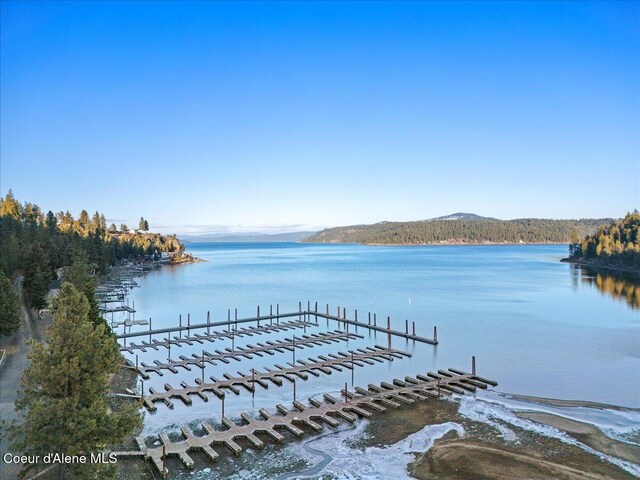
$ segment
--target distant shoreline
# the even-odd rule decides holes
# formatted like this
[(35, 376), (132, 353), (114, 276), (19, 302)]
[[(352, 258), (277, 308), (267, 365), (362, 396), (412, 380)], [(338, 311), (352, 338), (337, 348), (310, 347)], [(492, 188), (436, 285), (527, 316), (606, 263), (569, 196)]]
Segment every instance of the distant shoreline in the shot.
[(597, 269), (603, 269), (621, 272), (640, 274), (640, 268), (629, 267), (604, 264), (597, 262), (576, 259), (568, 258), (564, 258), (559, 261), (562, 262)]
[(457, 242), (435, 243), (370, 243), (348, 242), (308, 242), (303, 241), (294, 243), (299, 243), (313, 245), (350, 245), (399, 247), (403, 246), (416, 247), (452, 246), (537, 246), (568, 245), (568, 243), (559, 242), (550, 242), (546, 243), (536, 242), (529, 243), (499, 242), (489, 242), (475, 243)]

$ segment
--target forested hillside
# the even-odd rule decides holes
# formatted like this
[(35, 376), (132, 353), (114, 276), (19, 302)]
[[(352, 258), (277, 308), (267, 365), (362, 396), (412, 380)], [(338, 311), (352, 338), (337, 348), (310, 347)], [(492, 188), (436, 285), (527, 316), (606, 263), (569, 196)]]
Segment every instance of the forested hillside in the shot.
[(640, 268), (640, 214), (637, 209), (628, 214), (621, 220), (615, 220), (599, 227), (595, 233), (585, 236), (582, 240), (574, 239), (570, 245), (570, 257), (575, 260), (614, 266)]
[(162, 252), (182, 251), (184, 247), (175, 236), (165, 236), (153, 233), (129, 231), (125, 225), (121, 225), (121, 231), (116, 230), (114, 225), (107, 229), (105, 217), (97, 211), (92, 217), (84, 210), (75, 219), (68, 211), (55, 214), (50, 211), (46, 214), (36, 205), (28, 202), (20, 203), (10, 191), (0, 202), (0, 271), (9, 279), (20, 273), (24, 274), (23, 289), (31, 307), (44, 308), (46, 303), (45, 297), (51, 281), (56, 277), (56, 270), (61, 267), (71, 265), (75, 259), (82, 258), (94, 273), (104, 273), (120, 259), (160, 256)]
[(573, 235), (577, 238), (594, 232), (600, 224), (610, 221), (610, 219), (555, 220), (545, 219), (534, 219), (498, 220), (494, 219), (470, 220), (436, 220), (408, 222), (384, 222), (371, 225), (362, 225), (325, 229), (307, 238), (304, 242), (319, 243), (403, 244), (473, 244), (496, 243), (569, 243)]

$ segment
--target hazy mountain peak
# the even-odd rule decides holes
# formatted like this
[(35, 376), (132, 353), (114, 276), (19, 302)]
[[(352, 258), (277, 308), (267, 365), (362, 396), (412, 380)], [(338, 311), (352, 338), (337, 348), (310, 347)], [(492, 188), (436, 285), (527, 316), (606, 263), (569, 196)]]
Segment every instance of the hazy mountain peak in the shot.
[(445, 216), (437, 217), (430, 219), (432, 221), (451, 220), (498, 220), (491, 217), (486, 217), (471, 213), (457, 212)]

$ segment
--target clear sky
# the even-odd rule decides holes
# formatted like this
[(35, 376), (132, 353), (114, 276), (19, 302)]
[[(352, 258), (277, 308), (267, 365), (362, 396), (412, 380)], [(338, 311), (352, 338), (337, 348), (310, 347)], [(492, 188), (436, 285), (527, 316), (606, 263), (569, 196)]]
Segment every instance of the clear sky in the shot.
[(471, 3), (346, 3), (92, 2), (34, 3), (1, 1), (0, 190), (52, 210), (99, 210), (115, 221), (148, 217), (153, 229), (171, 232), (205, 232), (217, 230), (281, 230), (394, 220), (422, 219), (462, 211), (502, 218), (535, 217), (565, 218), (619, 216), (640, 205), (640, 2), (581, 3)]

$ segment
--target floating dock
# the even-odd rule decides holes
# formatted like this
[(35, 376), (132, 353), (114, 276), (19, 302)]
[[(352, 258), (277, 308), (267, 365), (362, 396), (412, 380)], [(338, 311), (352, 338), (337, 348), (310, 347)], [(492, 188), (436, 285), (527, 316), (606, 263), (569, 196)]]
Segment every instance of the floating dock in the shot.
[[(179, 347), (186, 344), (191, 346), (197, 343), (202, 345), (205, 342), (213, 342), (219, 339), (230, 339), (234, 336), (239, 337), (268, 334), (276, 332), (281, 332), (296, 329), (304, 329), (316, 326), (319, 324), (296, 321), (288, 321), (276, 324), (268, 324), (260, 326), (242, 327), (235, 330), (216, 331), (204, 334), (197, 334), (185, 336), (175, 336), (171, 339), (166, 337), (161, 340), (150, 338), (149, 342), (143, 341), (140, 345), (132, 342), (127, 346), (123, 346), (119, 349), (133, 354), (136, 349), (145, 352), (149, 349), (157, 350), (161, 347), (166, 349), (170, 349), (172, 345)], [(145, 333), (151, 337), (151, 333), (147, 332)]]
[(320, 333), (288, 338), (278, 341), (268, 341), (254, 345), (248, 344), (243, 347), (234, 347), (221, 350), (217, 349), (214, 354), (203, 350), (202, 355), (192, 354), (191, 358), (183, 355), (179, 356), (179, 360), (171, 360), (163, 363), (156, 359), (153, 366), (142, 362), (139, 367), (134, 367), (143, 378), (148, 378), (150, 373), (162, 374), (162, 370), (167, 370), (173, 373), (178, 373), (177, 367), (190, 371), (191, 367), (204, 368), (208, 365), (216, 365), (216, 360), (225, 363), (229, 363), (229, 359), (240, 361), (243, 357), (248, 359), (265, 354), (272, 355), (276, 352), (292, 351), (299, 349), (364, 337), (356, 334), (337, 330), (329, 333)]
[(273, 305), (270, 306), (270, 313), (266, 315), (260, 315), (260, 307), (257, 308), (257, 313), (255, 317), (237, 318), (237, 309), (235, 309), (235, 318), (231, 320), (231, 310), (229, 309), (226, 321), (210, 321), (210, 313), (207, 314), (207, 322), (194, 324), (190, 323), (190, 315), (188, 316), (187, 325), (182, 325), (182, 319), (180, 315), (180, 324), (176, 326), (146, 331), (129, 332), (117, 335), (118, 339), (127, 339), (136, 337), (162, 334), (203, 329), (209, 330), (213, 327), (224, 326), (237, 329), (239, 324), (254, 323), (258, 326), (266, 322), (273, 325), (274, 319), (278, 324), (281, 320), (296, 317), (302, 322), (305, 318), (305, 323), (310, 324), (309, 319), (314, 316), (316, 325), (319, 318), (323, 318), (329, 321), (335, 321), (347, 330), (352, 326), (386, 334), (390, 336), (396, 336), (411, 340), (434, 345), (438, 344), (436, 327), (434, 327), (433, 338), (428, 338), (416, 334), (414, 321), (410, 332), (408, 321), (405, 321), (405, 330), (403, 331), (391, 328), (391, 318), (387, 317), (385, 326), (377, 324), (377, 315), (368, 312), (368, 322), (358, 321), (358, 309), (354, 310), (354, 319), (347, 318), (345, 309), (337, 306), (337, 315), (330, 315), (329, 305), (326, 305), (326, 313), (318, 311), (318, 304), (312, 309), (309, 302), (306, 310), (301, 309), (303, 304), (299, 301), (299, 311), (279, 313), (279, 305), (276, 305), (276, 313), (273, 313)]
[(156, 411), (156, 403), (163, 403), (170, 408), (174, 408), (172, 397), (180, 400), (186, 405), (192, 405), (192, 396), (197, 396), (205, 402), (209, 400), (206, 394), (212, 394), (222, 399), (227, 391), (239, 394), (239, 386), (250, 392), (254, 392), (256, 384), (267, 389), (270, 383), (279, 387), (286, 380), (293, 383), (298, 379), (307, 380), (310, 375), (317, 377), (321, 374), (330, 374), (334, 371), (372, 365), (376, 362), (390, 361), (406, 357), (412, 357), (409, 353), (398, 350), (388, 350), (380, 345), (374, 347), (360, 348), (351, 352), (345, 352), (331, 353), (326, 356), (319, 354), (318, 359), (312, 358), (305, 360), (299, 360), (295, 363), (287, 362), (286, 366), (275, 364), (273, 368), (265, 368), (264, 372), (253, 368), (250, 374), (237, 371), (237, 375), (224, 374), (224, 381), (209, 376), (211, 382), (206, 382), (201, 379), (195, 379), (196, 386), (190, 386), (185, 382), (181, 382), (181, 388), (176, 388), (168, 383), (164, 384), (165, 392), (157, 392), (154, 388), (149, 389), (150, 395), (142, 395), (143, 404), (150, 411)]
[(338, 426), (341, 420), (355, 422), (358, 417), (370, 417), (373, 413), (383, 412), (389, 407), (396, 408), (404, 404), (412, 404), (416, 401), (451, 393), (463, 394), (497, 385), (494, 381), (454, 369), (450, 369), (402, 379), (394, 379), (391, 383), (383, 382), (378, 385), (369, 384), (367, 389), (356, 387), (354, 392), (342, 389), (340, 400), (329, 394), (325, 394), (322, 401), (311, 398), (308, 406), (294, 399), (291, 409), (280, 404), (276, 405), (277, 414), (272, 414), (264, 409), (259, 410), (261, 418), (255, 418), (246, 413), (239, 414), (243, 424), (237, 424), (222, 414), (221, 421), (224, 430), (218, 430), (207, 422), (202, 423), (203, 435), (196, 435), (189, 427), (181, 427), (182, 440), (172, 440), (164, 433), (159, 434), (160, 446), (150, 448), (141, 437), (135, 437), (140, 452), (116, 452), (122, 456), (139, 455), (152, 462), (158, 471), (165, 476), (167, 456), (178, 457), (187, 468), (192, 469), (195, 463), (188, 453), (201, 450), (212, 461), (216, 461), (220, 454), (212, 447), (222, 445), (237, 456), (244, 450), (236, 441), (245, 440), (260, 450), (266, 445), (257, 435), (266, 435), (277, 442), (284, 443), (285, 437), (277, 430), (286, 430), (298, 437), (304, 434), (303, 426), (317, 432), (323, 430), (323, 422), (333, 427)]

